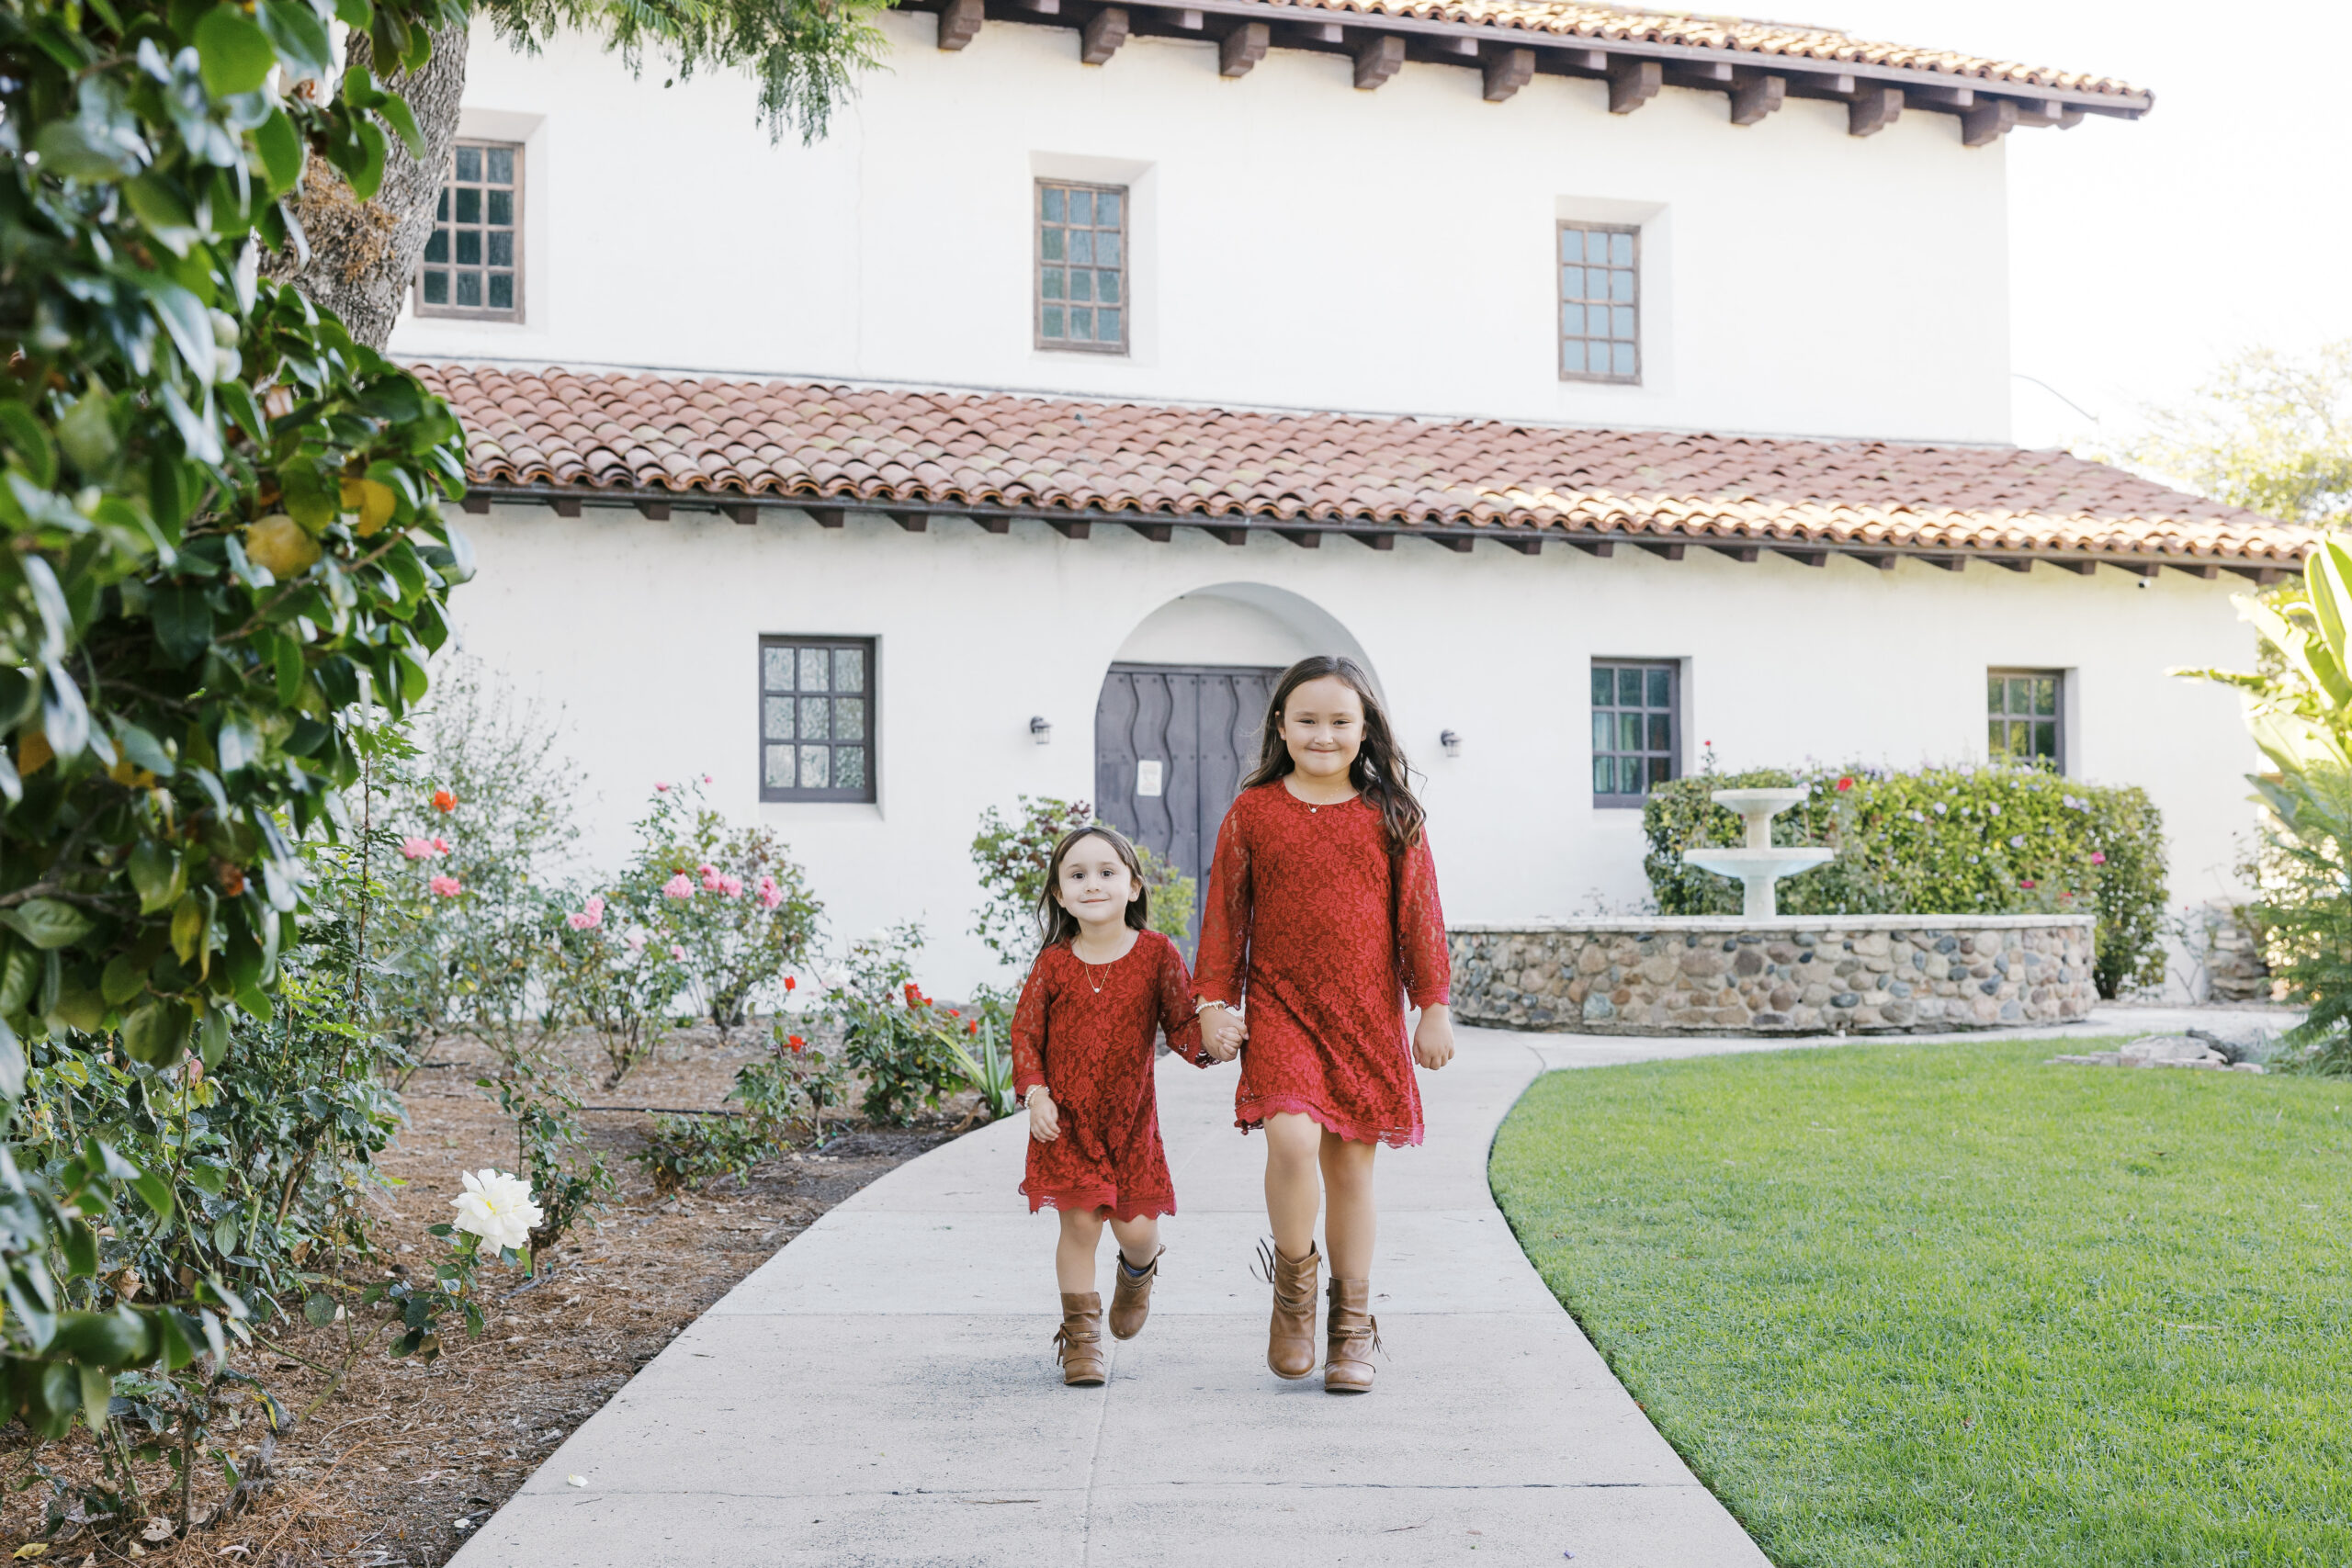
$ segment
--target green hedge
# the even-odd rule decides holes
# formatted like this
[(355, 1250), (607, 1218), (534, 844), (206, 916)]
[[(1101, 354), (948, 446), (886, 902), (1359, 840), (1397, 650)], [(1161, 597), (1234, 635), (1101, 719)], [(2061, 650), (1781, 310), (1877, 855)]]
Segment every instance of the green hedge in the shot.
[(1701, 774), (1657, 786), (1645, 807), (1645, 871), (1661, 914), (1737, 914), (1742, 904), (1739, 884), (1683, 864), (1684, 850), (1742, 843), (1743, 821), (1708, 798), (1713, 791), (1733, 788), (1805, 787), (1809, 798), (1774, 819), (1774, 843), (1828, 845), (1839, 851), (1835, 861), (1780, 884), (1780, 908), (1786, 914), (1992, 914), (2086, 911), (2098, 916), (2096, 980), (2102, 997), (2164, 979), (2165, 864), (2161, 816), (2140, 788), (2086, 784), (2031, 766), (1894, 772), (1862, 767)]

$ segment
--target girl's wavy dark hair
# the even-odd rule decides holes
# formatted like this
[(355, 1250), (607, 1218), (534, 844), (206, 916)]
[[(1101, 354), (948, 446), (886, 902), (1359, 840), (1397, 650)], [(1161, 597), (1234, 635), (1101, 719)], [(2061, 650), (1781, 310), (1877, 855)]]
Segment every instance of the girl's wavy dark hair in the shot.
[(1098, 837), (1110, 844), (1131, 875), (1138, 892), (1125, 908), (1125, 923), (1138, 932), (1148, 929), (1148, 892), (1140, 858), (1131, 841), (1115, 829), (1098, 821), (1063, 834), (1052, 850), (1035, 914), (1041, 938), (1041, 948), (1069, 942), (1080, 932), (1080, 923), (1074, 914), (1062, 907), (1054, 896), (1062, 864), (1072, 847), (1088, 837)]
[(1426, 813), (1410, 788), (1407, 760), (1364, 670), (1345, 656), (1312, 656), (1290, 666), (1278, 680), (1262, 723), (1261, 759), (1242, 786), (1248, 788), (1275, 781), (1293, 772), (1295, 766), (1281, 734), (1283, 714), (1294, 691), (1305, 682), (1326, 678), (1339, 679), (1357, 694), (1363, 713), (1363, 737), (1350, 771), (1351, 782), (1363, 797), (1380, 812), (1392, 861), (1399, 858), (1420, 840)]

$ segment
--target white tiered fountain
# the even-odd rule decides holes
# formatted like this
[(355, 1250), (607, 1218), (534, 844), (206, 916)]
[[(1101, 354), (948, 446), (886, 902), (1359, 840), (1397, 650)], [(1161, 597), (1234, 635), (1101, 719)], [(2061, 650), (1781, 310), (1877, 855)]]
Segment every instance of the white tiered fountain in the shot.
[(1804, 788), (1754, 788), (1714, 791), (1710, 798), (1742, 817), (1746, 824), (1745, 846), (1689, 852), (1681, 858), (1691, 866), (1740, 881), (1744, 888), (1744, 919), (1777, 919), (1777, 880), (1832, 861), (1834, 849), (1777, 846), (1771, 843), (1770, 822), (1775, 815), (1808, 798)]

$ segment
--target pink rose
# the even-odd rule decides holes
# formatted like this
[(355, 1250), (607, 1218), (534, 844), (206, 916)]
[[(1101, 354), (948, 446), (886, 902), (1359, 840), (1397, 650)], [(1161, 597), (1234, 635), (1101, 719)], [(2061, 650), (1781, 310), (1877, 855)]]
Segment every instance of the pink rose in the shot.
[(2103, 865), (2107, 861), (2102, 852), (2094, 851), (2089, 857), (2090, 863)]
[(712, 775), (707, 773), (702, 776), (701, 781), (705, 785), (708, 785), (712, 784), (714, 781)]
[(718, 891), (728, 897), (738, 897), (742, 894), (744, 886), (741, 878), (729, 874), (720, 876)]
[(407, 860), (413, 862), (421, 859), (433, 858), (435, 853), (433, 840), (419, 837), (410, 837), (403, 840), (401, 846), (401, 852)]
[(653, 787), (660, 793), (665, 793), (673, 786), (666, 781), (656, 781)]
[(686, 952), (683, 945), (673, 943), (669, 949), (670, 955), (673, 960), (684, 961), (686, 957)]
[(450, 846), (446, 839), (437, 836), (430, 840), (430, 846), (435, 857), (446, 857), (450, 852)]
[(679, 871), (662, 888), (663, 897), (673, 899), (687, 899), (693, 897), (694, 888), (693, 884), (685, 873)]
[(724, 879), (714, 866), (707, 863), (698, 867), (698, 871), (701, 886), (706, 891), (722, 891)]
[(566, 915), (566, 923), (571, 930), (578, 931), (588, 929), (592, 922), (587, 915), (578, 912)]
[(447, 897), (458, 896), (463, 890), (458, 878), (445, 874), (437, 874), (430, 878), (428, 885), (430, 891), (436, 896)]
[(763, 907), (771, 909), (777, 908), (783, 900), (783, 892), (774, 877), (763, 875), (759, 882), (757, 896)]
[(589, 896), (584, 905), (585, 913), (589, 916), (592, 924), (600, 925), (606, 902), (600, 894)]

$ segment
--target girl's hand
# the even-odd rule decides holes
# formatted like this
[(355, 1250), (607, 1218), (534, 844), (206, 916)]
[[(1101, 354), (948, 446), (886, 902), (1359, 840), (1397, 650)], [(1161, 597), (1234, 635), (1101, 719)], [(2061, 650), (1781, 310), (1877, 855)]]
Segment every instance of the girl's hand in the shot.
[(1199, 1017), (1204, 1051), (1214, 1060), (1223, 1063), (1234, 1059), (1246, 1039), (1246, 1022), (1230, 1009), (1219, 1006), (1204, 1009)]
[(1046, 1143), (1056, 1141), (1058, 1135), (1057, 1110), (1048, 1091), (1039, 1090), (1029, 1102), (1030, 1136), (1036, 1141)]
[(1442, 1068), (1453, 1057), (1455, 1047), (1449, 1006), (1440, 1004), (1424, 1009), (1414, 1033), (1413, 1055), (1419, 1066), (1432, 1071)]

